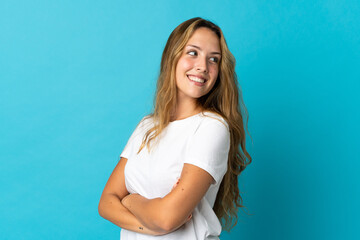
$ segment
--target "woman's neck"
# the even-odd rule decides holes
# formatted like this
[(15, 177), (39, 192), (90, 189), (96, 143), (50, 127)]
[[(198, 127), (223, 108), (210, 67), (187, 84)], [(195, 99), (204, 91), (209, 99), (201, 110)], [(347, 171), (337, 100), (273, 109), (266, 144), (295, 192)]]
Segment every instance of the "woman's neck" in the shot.
[(202, 108), (195, 103), (197, 102), (191, 101), (181, 101), (176, 104), (175, 110), (171, 116), (170, 119), (170, 121), (181, 120), (199, 113), (202, 111)]

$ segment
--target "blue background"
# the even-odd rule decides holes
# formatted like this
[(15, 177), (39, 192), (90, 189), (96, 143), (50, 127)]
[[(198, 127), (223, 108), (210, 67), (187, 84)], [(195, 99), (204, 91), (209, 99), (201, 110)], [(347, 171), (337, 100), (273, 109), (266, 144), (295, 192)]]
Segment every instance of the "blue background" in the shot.
[(358, 1), (251, 1), (74, 1), (15, 0), (0, 2), (0, 191), (0, 239), (119, 239), (120, 228), (98, 216), (97, 207), (102, 190), (117, 161), (118, 157), (139, 120), (152, 109), (152, 103), (162, 50), (171, 31), (183, 21), (198, 16), (214, 21), (222, 28), (230, 48), (237, 60), (237, 70), (245, 102), (250, 114), (249, 129), (253, 142), (248, 138), (247, 146), (254, 160), (240, 177), (241, 192), (249, 215), (239, 211), (239, 222), (231, 233), (223, 232), (222, 239), (359, 239), (360, 213), (359, 145), (360, 35), (360, 5)]

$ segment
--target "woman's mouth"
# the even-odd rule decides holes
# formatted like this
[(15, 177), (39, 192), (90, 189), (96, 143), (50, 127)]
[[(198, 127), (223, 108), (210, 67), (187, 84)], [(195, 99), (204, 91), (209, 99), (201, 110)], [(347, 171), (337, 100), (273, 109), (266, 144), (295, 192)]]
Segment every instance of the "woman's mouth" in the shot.
[(188, 79), (196, 85), (199, 86), (203, 86), (207, 80), (203, 78), (192, 75), (187, 75)]

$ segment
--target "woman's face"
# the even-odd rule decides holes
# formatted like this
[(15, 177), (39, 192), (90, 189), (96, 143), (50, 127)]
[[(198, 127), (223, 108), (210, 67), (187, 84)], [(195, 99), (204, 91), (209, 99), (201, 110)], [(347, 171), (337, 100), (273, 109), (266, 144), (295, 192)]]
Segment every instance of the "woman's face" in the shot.
[(219, 72), (219, 63), (221, 56), (220, 45), (218, 36), (211, 30), (205, 27), (201, 27), (195, 31), (185, 46), (182, 54), (176, 66), (176, 80), (178, 100), (181, 101), (189, 98), (193, 100), (201, 97), (207, 94), (211, 90), (215, 83)]

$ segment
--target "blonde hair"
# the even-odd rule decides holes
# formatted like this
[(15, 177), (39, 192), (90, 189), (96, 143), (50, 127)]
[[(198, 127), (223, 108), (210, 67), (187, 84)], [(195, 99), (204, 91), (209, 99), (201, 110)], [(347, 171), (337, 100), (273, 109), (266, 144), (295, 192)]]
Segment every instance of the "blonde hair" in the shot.
[(235, 71), (235, 59), (229, 50), (222, 32), (220, 28), (212, 22), (199, 18), (192, 18), (182, 23), (176, 27), (169, 37), (163, 52), (161, 62), (160, 72), (157, 83), (157, 87), (154, 102), (154, 112), (147, 117), (152, 118), (156, 123), (152, 128), (148, 130), (144, 137), (138, 153), (146, 146), (150, 150), (150, 143), (158, 137), (162, 131), (170, 122), (170, 113), (175, 109), (177, 92), (175, 77), (176, 66), (186, 44), (195, 31), (201, 27), (205, 27), (211, 30), (218, 36), (220, 41), (221, 55), (218, 78), (215, 84), (209, 93), (199, 98), (197, 104), (205, 111), (209, 111), (217, 114), (223, 117), (228, 124), (230, 133), (230, 148), (228, 158), (228, 169), (221, 183), (213, 209), (221, 222), (225, 230), (229, 231), (237, 224), (237, 207), (243, 207), (242, 199), (239, 193), (238, 182), (238, 177), (247, 165), (251, 163), (251, 158), (249, 154), (246, 150), (245, 141), (245, 134), (243, 117), (246, 117), (246, 127), (247, 129), (248, 115), (247, 110), (243, 102), (241, 92), (239, 88)]

